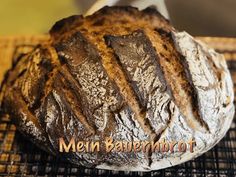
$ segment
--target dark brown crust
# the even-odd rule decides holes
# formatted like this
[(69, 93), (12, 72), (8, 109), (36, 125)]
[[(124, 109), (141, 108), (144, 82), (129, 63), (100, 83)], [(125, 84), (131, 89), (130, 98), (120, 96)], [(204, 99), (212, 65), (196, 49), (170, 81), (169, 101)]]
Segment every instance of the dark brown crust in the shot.
[[(47, 46), (38, 46), (29, 54), (20, 57), (13, 65), (12, 69), (7, 73), (1, 86), (0, 105), (0, 110), (12, 116), (18, 128), (34, 142), (49, 151), (58, 153), (58, 138), (64, 138), (67, 143), (74, 136), (81, 140), (92, 140), (96, 137), (101, 142), (107, 137), (114, 136), (118, 140), (133, 140), (139, 136), (146, 140), (158, 140), (168, 127), (172, 120), (174, 109), (179, 109), (184, 118), (190, 114), (185, 106), (190, 104), (190, 109), (205, 128), (210, 130), (201, 117), (200, 106), (198, 102), (198, 96), (192, 81), (188, 66), (181, 55), (176, 50), (169, 31), (176, 31), (163, 16), (151, 7), (141, 11), (133, 7), (105, 7), (92, 15), (87, 17), (76, 15), (63, 19), (55, 24), (50, 31), (51, 38)], [(140, 158), (139, 154), (119, 153), (105, 153), (103, 148), (100, 154), (89, 154), (85, 157), (74, 153), (62, 154), (63, 157), (67, 158), (77, 164), (93, 167), (105, 162), (119, 167), (129, 163), (134, 166), (144, 164), (152, 165), (152, 153), (148, 152)], [(139, 68), (142, 77), (134, 76), (137, 68)], [(215, 66), (210, 62), (210, 66), (213, 71)], [(128, 130), (130, 125), (134, 130)], [(43, 136), (43, 141), (37, 135)], [(216, 68), (215, 75), (219, 75)], [(184, 91), (180, 95), (179, 91)]]
[[(59, 57), (66, 65), (71, 76), (75, 79), (68, 79), (75, 82), (79, 91), (80, 96), (83, 103), (83, 110), (88, 113), (87, 116), (92, 120), (93, 124), (95, 119), (93, 115), (98, 108), (103, 106), (104, 102), (103, 98), (98, 95), (97, 98), (102, 102), (99, 104), (94, 103), (96, 102), (92, 102), (88, 92), (96, 89), (95, 87), (104, 89), (108, 90), (104, 96), (108, 98), (113, 96), (116, 97), (119, 102), (116, 106), (114, 105), (110, 105), (113, 107), (112, 111), (117, 111), (122, 105), (122, 101), (117, 89), (109, 79), (106, 73), (106, 71), (103, 67), (101, 63), (100, 57), (94, 46), (89, 43), (80, 32), (76, 32), (67, 38), (55, 44), (55, 47), (59, 55)], [(91, 82), (95, 83), (98, 77), (100, 79), (100, 83), (97, 83), (98, 85), (91, 87), (92, 90), (88, 90), (85, 88), (90, 86), (83, 82), (83, 79), (89, 79), (85, 77), (88, 77), (92, 79)], [(93, 68), (86, 68), (82, 69), (82, 65), (86, 66), (88, 65)], [(107, 82), (105, 85), (101, 83), (102, 81)], [(111, 94), (111, 88), (115, 90)], [(93, 78), (96, 74), (97, 78)], [(79, 51), (80, 55), (77, 55)], [(103, 75), (99, 77), (99, 74)], [(112, 128), (110, 126), (109, 130)]]
[[(55, 152), (59, 152), (59, 141), (58, 143), (59, 138), (63, 138), (66, 143), (68, 144), (71, 139), (75, 137), (75, 141), (82, 141), (89, 140), (87, 135), (90, 135), (90, 132), (87, 132), (77, 119), (76, 115), (74, 115), (69, 102), (67, 102), (66, 97), (57, 87), (57, 90), (52, 90), (54, 91), (50, 92), (46, 98), (42, 108), (42, 113), (41, 117), (45, 119), (45, 117), (50, 118), (48, 119), (53, 119), (51, 123), (53, 126), (52, 128), (49, 123), (48, 125), (45, 121), (44, 127), (45, 125), (45, 131), (47, 134), (49, 138), (50, 142), (53, 146)], [(79, 163), (77, 164), (84, 165), (89, 167), (93, 167), (97, 163), (91, 163), (87, 162), (80, 156), (79, 156), (72, 152), (68, 152), (70, 153), (59, 153), (59, 155), (71, 161), (75, 161)], [(72, 131), (68, 128), (66, 128), (70, 125), (70, 128), (74, 130)], [(71, 126), (69, 121), (73, 121), (73, 123)], [(57, 95), (57, 99), (56, 97), (55, 95)], [(52, 113), (54, 114), (49, 114)]]
[[(138, 67), (137, 64), (134, 66), (131, 65), (133, 64), (127, 65), (127, 63), (121, 61), (121, 58), (124, 57), (130, 58), (130, 62), (134, 60), (134, 61), (138, 63), (142, 60), (145, 55), (150, 55), (150, 59), (151, 61), (147, 67), (151, 65), (152, 64), (157, 68), (156, 70), (156, 74), (162, 83), (161, 90), (165, 91), (166, 89), (170, 95), (170, 91), (167, 87), (167, 83), (164, 77), (162, 69), (160, 65), (159, 59), (150, 41), (142, 30), (138, 30), (129, 35), (121, 36), (104, 36), (107, 45), (113, 49), (116, 56), (117, 56), (118, 62), (119, 63), (126, 74), (129, 81), (129, 82), (133, 88), (136, 95), (139, 99), (139, 105), (143, 105), (142, 106), (144, 110), (147, 104), (147, 98), (144, 98), (144, 96), (140, 89), (138, 89), (137, 82), (133, 80), (132, 79), (131, 72), (126, 68), (132, 68), (132, 70), (136, 69)], [(142, 46), (144, 50), (143, 56), (137, 52), (139, 46)], [(148, 68), (143, 68), (146, 69)]]
[(165, 24), (171, 26), (170, 21), (162, 16), (159, 11), (158, 12), (155, 8), (151, 7), (148, 7), (143, 10), (141, 11), (145, 14), (147, 14), (154, 17), (160, 18), (164, 23)]
[[(92, 116), (87, 113), (83, 113), (83, 108), (86, 108), (84, 100), (82, 100), (81, 96), (78, 92), (79, 88), (80, 89), (75, 82), (76, 82), (64, 66), (61, 69), (55, 78), (52, 88), (53, 90), (57, 90), (58, 93), (65, 96), (65, 100), (69, 103), (71, 111), (75, 116), (75, 117), (79, 119), (80, 123), (84, 126), (88, 133), (85, 137), (87, 137), (91, 136), (95, 134), (95, 130), (94, 125), (92, 121), (88, 121), (87, 117), (91, 117)], [(82, 105), (83, 102), (83, 107)]]
[(81, 15), (74, 15), (69, 17), (68, 17), (61, 20), (55, 23), (52, 28), (51, 28), (49, 32), (51, 36), (54, 36), (56, 38), (63, 34), (64, 33), (68, 32), (74, 28), (74, 27), (82, 25), (83, 21), (83, 16)]
[[(158, 88), (160, 93), (167, 92), (171, 99), (172, 98), (172, 94), (163, 73), (162, 67), (160, 64), (160, 60), (156, 53), (156, 52), (151, 43), (151, 42), (142, 30), (138, 30), (129, 35), (121, 36), (106, 36), (104, 37), (107, 44), (109, 46), (113, 49), (121, 68), (124, 72), (128, 81), (133, 89), (139, 105), (141, 106), (142, 111), (146, 116), (147, 112), (147, 107), (149, 95), (151, 95)], [(152, 68), (156, 68), (151, 72), (155, 74), (155, 78), (158, 78), (160, 82), (160, 85), (154, 85), (155, 79), (152, 83), (150, 89), (146, 90), (145, 87), (141, 85), (141, 80), (138, 81), (133, 78), (135, 78), (134, 73), (137, 68), (141, 69), (140, 74), (150, 74), (148, 70)], [(149, 128), (155, 129), (148, 120), (144, 118), (144, 124), (149, 126)], [(149, 57), (149, 60), (142, 64), (141, 63), (147, 58), (145, 57)], [(151, 122), (153, 118), (154, 119), (158, 119), (155, 117), (151, 117)], [(154, 79), (152, 78), (148, 78), (149, 80)], [(143, 78), (148, 77), (144, 75)]]
[[(111, 7), (105, 6), (91, 16), (84, 17), (80, 15), (71, 16), (63, 19), (55, 23), (55, 25), (51, 28), (50, 33), (52, 39), (56, 40), (60, 39), (61, 35), (66, 36), (68, 32), (70, 34), (71, 34), (77, 31), (77, 29), (84, 26), (85, 28), (79, 30), (83, 30), (87, 31), (89, 29), (86, 29), (86, 25), (89, 24), (89, 26), (107, 26), (115, 24), (136, 24), (137, 20), (142, 20), (143, 22), (148, 24), (154, 28), (163, 28), (167, 31), (173, 30), (174, 28), (170, 25), (169, 21), (164, 18), (159, 12), (154, 9), (149, 7), (143, 10), (144, 11), (139, 11), (137, 8), (129, 6), (115, 6)], [(122, 14), (123, 18), (120, 18), (120, 14)]]
[[(7, 93), (4, 98), (5, 98), (3, 102), (4, 112), (7, 112), (11, 117), (13, 121), (18, 128), (19, 131), (24, 135), (29, 138), (32, 142), (41, 147), (42, 143), (44, 145), (42, 149), (53, 154), (56, 154), (54, 149), (53, 149), (51, 144), (46, 133), (40, 123), (37, 117), (35, 117), (34, 113), (30, 112), (27, 107), (25, 102), (24, 102), (22, 97), (20, 95), (17, 90), (10, 90)], [(34, 130), (35, 129), (41, 133), (36, 136), (33, 132)], [(30, 123), (30, 127), (27, 127), (25, 130), (25, 125)]]
[[(76, 80), (78, 86), (75, 88), (67, 88), (67, 90), (72, 89), (80, 91), (77, 94), (78, 104), (83, 101), (84, 106), (80, 105), (81, 109), (79, 112), (84, 114), (88, 119), (90, 119), (89, 123), (94, 127), (95, 125), (92, 120), (94, 119), (92, 114), (97, 107), (90, 107), (93, 103), (88, 101), (87, 96), (82, 90), (79, 80), (75, 78), (79, 74), (77, 66), (81, 65), (87, 60), (93, 63), (100, 62), (98, 59), (100, 56), (96, 50), (79, 31), (76, 31), (76, 29), (82, 27), (87, 20), (88, 25), (97, 26), (105, 25), (109, 25), (113, 23), (136, 23), (137, 19), (143, 18), (145, 24), (147, 17), (150, 21), (150, 25), (152, 24), (156, 29), (158, 24), (162, 24), (166, 31), (172, 28), (169, 24), (159, 13), (152, 9), (148, 8), (140, 12), (137, 8), (129, 7), (104, 7), (93, 15), (85, 18), (81, 16), (73, 16), (63, 19), (55, 24), (50, 31), (50, 33), (54, 40), (53, 44), (58, 53), (61, 64), (62, 65), (66, 64), (68, 69), (62, 68), (58, 69), (54, 72), (63, 71), (70, 71), (65, 73), (70, 75), (70, 79), (67, 78), (67, 82), (72, 80)], [(139, 116), (144, 118), (146, 110), (145, 109), (147, 100), (144, 100), (141, 92), (135, 89), (135, 85), (129, 78), (127, 83), (131, 83), (131, 93), (137, 93), (135, 94), (131, 94), (132, 97), (138, 97), (133, 101), (137, 102), (138, 106), (136, 109), (135, 105), (132, 109), (136, 111)], [(163, 92), (166, 88), (170, 95), (169, 89), (167, 89), (167, 85), (163, 76), (162, 69), (160, 68), (160, 64), (157, 64), (158, 67), (157, 74), (159, 78), (163, 84)], [(45, 90), (44, 100), (50, 93), (50, 91), (53, 87), (53, 80), (57, 79), (57, 74), (54, 74), (52, 81), (50, 81), (48, 87), (47, 94)], [(120, 20), (115, 17), (110, 19), (110, 16), (116, 16), (120, 14), (124, 14), (124, 18)], [(140, 41), (141, 43), (145, 43), (149, 41), (149, 47), (151, 47), (151, 42), (143, 37)], [(118, 84), (116, 87), (117, 82), (113, 82), (113, 87), (117, 91), (117, 86), (119, 89), (123, 89), (123, 85), (121, 88)], [(123, 106), (119, 106), (113, 110), (115, 112), (119, 110), (117, 109)], [(40, 107), (40, 104), (38, 104), (33, 108), (35, 109)], [(151, 48), (152, 49), (151, 54), (154, 55), (155, 51)], [(42, 101), (41, 96), (36, 100)], [(104, 73), (108, 72), (103, 68)], [(120, 104), (122, 104), (123, 100), (120, 100)], [(148, 126), (147, 130), (152, 128)], [(93, 127), (90, 131), (94, 131)], [(41, 88), (45, 87), (42, 84)], [(143, 124), (146, 126), (147, 122)], [(123, 66), (123, 70), (124, 68), (127, 66)], [(76, 79), (72, 79), (71, 79), (72, 77)], [(119, 68), (122, 70), (122, 67)], [(128, 79), (126, 78), (124, 81)], [(128, 102), (131, 100), (127, 100)]]

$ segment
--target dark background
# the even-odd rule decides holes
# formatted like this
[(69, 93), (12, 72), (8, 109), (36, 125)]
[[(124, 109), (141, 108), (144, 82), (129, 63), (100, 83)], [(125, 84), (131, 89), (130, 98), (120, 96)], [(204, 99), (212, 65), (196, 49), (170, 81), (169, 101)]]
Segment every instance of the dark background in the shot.
[(229, 36), (236, 37), (236, 0), (166, 0), (166, 4), (169, 12), (172, 23), (180, 30), (185, 30), (189, 32), (194, 35), (215, 36)]

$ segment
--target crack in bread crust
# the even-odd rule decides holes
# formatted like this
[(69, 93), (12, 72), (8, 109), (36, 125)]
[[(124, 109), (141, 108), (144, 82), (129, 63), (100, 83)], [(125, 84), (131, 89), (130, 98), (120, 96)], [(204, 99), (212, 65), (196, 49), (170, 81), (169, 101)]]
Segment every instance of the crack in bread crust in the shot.
[[(168, 104), (171, 100), (170, 98), (171, 94), (163, 74), (162, 69), (158, 61), (159, 61), (154, 48), (152, 47), (151, 43), (143, 31), (139, 30), (132, 33), (133, 34), (122, 36), (105, 36), (108, 45), (113, 49), (119, 63), (126, 76), (128, 81), (137, 97), (140, 107), (145, 113), (145, 117), (140, 121), (144, 121), (149, 128), (153, 129), (157, 136), (162, 132), (170, 118), (170, 116), (168, 113)], [(159, 103), (158, 103), (153, 100), (159, 100)]]
[(113, 83), (109, 79), (106, 71), (101, 64), (100, 57), (94, 46), (93, 47), (81, 33), (78, 32), (73, 34), (69, 37), (55, 44), (54, 44), (59, 56), (64, 58), (65, 63), (71, 75), (77, 83), (79, 91), (81, 97), (83, 97), (87, 106), (83, 109), (91, 113), (90, 117), (97, 129), (96, 131), (99, 135), (104, 131), (109, 134), (111, 132), (112, 126), (107, 127), (107, 123), (112, 121), (111, 120), (113, 112), (118, 111), (122, 105), (122, 99)]
[[(216, 96), (222, 94), (220, 86), (221, 74), (225, 70), (220, 66), (216, 66), (211, 58), (217, 57), (217, 54), (196, 41), (186, 33), (182, 32), (183, 33), (172, 33), (173, 38), (176, 49), (182, 56), (181, 58), (181, 62), (184, 66), (186, 75), (191, 85), (191, 87), (195, 96), (195, 102), (202, 125), (209, 131), (216, 129), (216, 127), (210, 129), (208, 124), (210, 119), (206, 117), (210, 116), (214, 116), (218, 113), (217, 105), (221, 104), (221, 98), (217, 99)], [(186, 46), (187, 43), (190, 46)], [(201, 78), (199, 81), (199, 76)]]
[[(194, 129), (199, 129), (202, 131), (210, 130), (207, 125), (203, 120), (199, 113), (199, 110), (193, 109), (198, 106), (196, 101), (196, 97), (193, 88), (184, 68), (186, 68), (182, 62), (182, 57), (175, 48), (171, 33), (161, 29), (157, 29), (154, 31), (148, 31), (147, 33), (160, 58), (160, 63), (163, 69), (165, 77), (170, 88), (172, 95), (173, 100), (176, 105), (180, 110), (181, 114), (185, 117), (190, 127)], [(201, 128), (202, 125), (205, 128)]]

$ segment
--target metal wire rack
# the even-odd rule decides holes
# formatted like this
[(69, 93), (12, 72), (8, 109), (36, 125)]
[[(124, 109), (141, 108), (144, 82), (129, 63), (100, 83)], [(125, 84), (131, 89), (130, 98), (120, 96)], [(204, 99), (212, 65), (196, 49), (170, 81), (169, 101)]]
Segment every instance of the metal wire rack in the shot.
[[(186, 177), (190, 176), (225, 177), (236, 177), (236, 119), (232, 122), (231, 128), (223, 139), (212, 149), (198, 158), (183, 164), (162, 170), (149, 172), (123, 172), (103, 170), (91, 169), (76, 166), (58, 157), (51, 156), (38, 148), (20, 134), (11, 122), (10, 118), (5, 116), (0, 118), (0, 176), (82, 176), (93, 177), (97, 176), (99, 177), (112, 176), (116, 177), (121, 176), (127, 177), (134, 176), (158, 176), (175, 177), (180, 176)], [(34, 45), (47, 39), (47, 35), (43, 37), (24, 37), (0, 38), (0, 68), (1, 70), (4, 64), (4, 67), (10, 64), (5, 62), (3, 65), (4, 60), (10, 60), (18, 55), (29, 51)], [(234, 81), (234, 85), (236, 86), (236, 39), (218, 38), (208, 38), (199, 38), (213, 47), (217, 50), (225, 55)], [(2, 77), (0, 73), (0, 78)]]

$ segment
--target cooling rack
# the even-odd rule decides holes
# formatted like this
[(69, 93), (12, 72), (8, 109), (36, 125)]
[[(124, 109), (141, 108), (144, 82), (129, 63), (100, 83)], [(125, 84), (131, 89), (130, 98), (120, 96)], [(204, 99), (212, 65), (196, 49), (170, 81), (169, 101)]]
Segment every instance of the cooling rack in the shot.
[[(161, 170), (149, 172), (122, 172), (103, 170), (90, 169), (76, 166), (58, 157), (51, 156), (38, 148), (20, 134), (7, 116), (2, 116), (0, 119), (0, 176), (76, 176), (99, 177), (112, 176), (116, 177), (121, 176), (125, 177), (138, 176), (152, 176), (175, 177), (179, 176), (184, 177), (192, 176), (223, 177), (236, 177), (236, 119), (234, 119), (230, 129), (225, 136), (216, 146), (206, 153), (195, 159), (177, 166)], [(6, 70), (6, 69), (10, 67), (11, 61), (21, 54), (29, 52), (33, 47), (39, 43), (43, 43), (47, 41), (48, 37), (47, 35), (41, 35), (39, 36), (22, 36), (0, 37), (0, 79), (1, 81)], [(198, 37), (198, 39), (208, 44), (214, 48), (219, 52), (225, 55), (234, 83), (236, 87), (236, 39), (232, 38)]]

